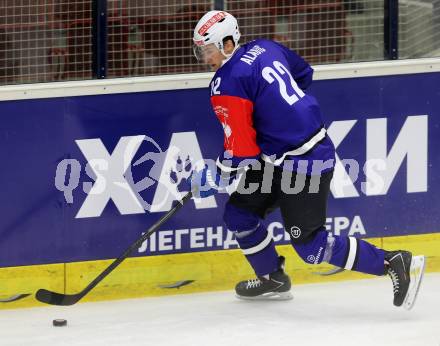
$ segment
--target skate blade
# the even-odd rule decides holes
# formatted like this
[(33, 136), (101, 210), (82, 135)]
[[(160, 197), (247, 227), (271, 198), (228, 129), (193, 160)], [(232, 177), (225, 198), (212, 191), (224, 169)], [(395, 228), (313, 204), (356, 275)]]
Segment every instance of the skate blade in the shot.
[(253, 297), (241, 296), (237, 294), (236, 293), (236, 297), (242, 300), (264, 301), (269, 301), (273, 300), (280, 301), (287, 300), (291, 300), (293, 299), (293, 295), (289, 291), (287, 292), (271, 292), (261, 295)]
[(403, 306), (406, 310), (412, 309), (415, 303), (420, 287), (423, 277), (425, 269), (425, 263), (426, 261), (425, 256), (413, 256), (411, 263), (410, 273), (411, 277), (410, 286), (404, 301)]

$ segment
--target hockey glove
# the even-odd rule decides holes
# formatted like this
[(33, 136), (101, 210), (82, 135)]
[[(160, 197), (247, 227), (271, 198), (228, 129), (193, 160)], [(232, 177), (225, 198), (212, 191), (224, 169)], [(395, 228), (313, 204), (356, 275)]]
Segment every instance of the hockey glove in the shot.
[(199, 171), (194, 171), (192, 175), (191, 182), (191, 189), (195, 197), (204, 198), (208, 197), (213, 195), (219, 191), (224, 191), (226, 187), (230, 185), (232, 179), (229, 175), (225, 173), (221, 173), (216, 166), (212, 167), (205, 165), (203, 169)]

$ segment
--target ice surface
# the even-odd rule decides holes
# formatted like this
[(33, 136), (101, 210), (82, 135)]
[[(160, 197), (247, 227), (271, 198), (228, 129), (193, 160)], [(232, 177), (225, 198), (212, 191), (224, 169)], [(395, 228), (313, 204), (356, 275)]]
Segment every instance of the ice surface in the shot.
[[(388, 278), (293, 286), (294, 299), (290, 301), (254, 302), (236, 300), (232, 291), (93, 303), (78, 304), (70, 307), (49, 307), (0, 311), (0, 345), (40, 346), (75, 345), (145, 345), (158, 346), (162, 345), (251, 346), (317, 345), (321, 346), (368, 345), (405, 346), (409, 345), (426, 346), (440, 346), (440, 274), (427, 274), (424, 279), (417, 302), (413, 310), (409, 311), (392, 306), (392, 285)], [(68, 319), (68, 327), (53, 327), (51, 321), (56, 318)]]

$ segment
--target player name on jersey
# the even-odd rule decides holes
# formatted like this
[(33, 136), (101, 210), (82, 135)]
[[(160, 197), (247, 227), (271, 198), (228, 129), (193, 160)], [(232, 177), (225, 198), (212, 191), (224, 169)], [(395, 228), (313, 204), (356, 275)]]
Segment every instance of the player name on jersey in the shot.
[(251, 49), (241, 56), (240, 60), (250, 65), (255, 61), (258, 56), (267, 51), (266, 50), (266, 49), (261, 47), (258, 45), (254, 45)]

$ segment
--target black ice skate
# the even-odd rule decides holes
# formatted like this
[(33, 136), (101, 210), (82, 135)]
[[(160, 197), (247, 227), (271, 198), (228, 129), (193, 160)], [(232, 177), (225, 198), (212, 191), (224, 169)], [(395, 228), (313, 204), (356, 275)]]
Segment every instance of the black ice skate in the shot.
[(285, 259), (281, 255), (279, 258), (279, 269), (276, 271), (268, 275), (268, 278), (264, 277), (256, 277), (258, 278), (239, 282), (235, 288), (237, 297), (241, 299), (254, 300), (264, 300), (268, 299), (275, 300), (288, 300), (293, 298), (291, 292), (290, 294), (291, 282), (289, 276), (284, 273), (284, 265)]
[(415, 302), (417, 295), (423, 276), (425, 264), (425, 256), (412, 256), (411, 252), (399, 250), (389, 252), (385, 255), (386, 269), (392, 280), (393, 284), (394, 302), (393, 300), (394, 305), (399, 307), (403, 305), (405, 309), (411, 309)]

